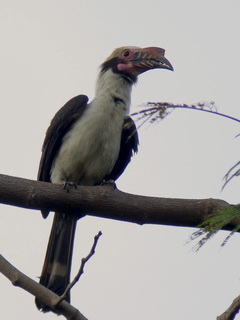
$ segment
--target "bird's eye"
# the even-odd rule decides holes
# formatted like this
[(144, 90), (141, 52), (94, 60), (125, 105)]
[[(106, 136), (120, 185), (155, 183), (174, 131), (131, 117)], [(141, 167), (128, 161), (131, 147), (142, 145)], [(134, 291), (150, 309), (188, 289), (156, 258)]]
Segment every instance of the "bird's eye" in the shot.
[(123, 57), (129, 57), (131, 55), (131, 51), (127, 49), (123, 51), (122, 54)]

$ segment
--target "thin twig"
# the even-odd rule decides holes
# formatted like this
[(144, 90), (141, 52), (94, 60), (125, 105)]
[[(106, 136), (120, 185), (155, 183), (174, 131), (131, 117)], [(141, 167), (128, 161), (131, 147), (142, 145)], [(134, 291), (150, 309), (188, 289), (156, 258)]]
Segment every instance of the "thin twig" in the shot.
[(82, 258), (81, 263), (79, 270), (77, 274), (74, 278), (69, 284), (64, 292), (59, 298), (56, 302), (56, 306), (57, 305), (66, 298), (67, 295), (72, 288), (79, 280), (81, 276), (84, 272), (84, 267), (85, 265), (92, 256), (94, 255), (97, 244), (99, 239), (102, 234), (102, 233), (100, 230), (96, 236), (95, 234), (93, 245), (88, 255), (84, 258)]
[(240, 119), (236, 118), (235, 117), (224, 114), (217, 111), (210, 110), (201, 108), (197, 108), (193, 106), (182, 105), (182, 106), (180, 105), (176, 105), (178, 106), (171, 106), (168, 108), (175, 108), (186, 109), (197, 110), (205, 112), (214, 114), (237, 122), (240, 122)]
[[(230, 168), (228, 172), (227, 172), (223, 178), (224, 181), (225, 179), (224, 185), (223, 183), (222, 190), (223, 190), (228, 183), (232, 180), (232, 178), (236, 177), (240, 175), (240, 169), (239, 169), (233, 173), (232, 172), (236, 167), (240, 165), (240, 161), (238, 161), (235, 165)], [(231, 173), (231, 177), (230, 175)]]

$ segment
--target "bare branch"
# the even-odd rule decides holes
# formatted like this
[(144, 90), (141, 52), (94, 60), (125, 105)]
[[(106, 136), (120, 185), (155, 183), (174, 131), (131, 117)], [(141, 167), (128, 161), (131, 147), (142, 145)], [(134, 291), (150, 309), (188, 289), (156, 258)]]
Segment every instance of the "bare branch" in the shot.
[[(121, 192), (110, 185), (98, 186), (92, 187), (78, 186), (77, 190), (73, 189), (68, 193), (64, 190), (62, 185), (35, 181), (3, 175), (0, 175), (0, 203), (17, 206), (30, 209), (56, 211), (61, 212), (95, 216), (140, 224), (159, 224), (176, 226), (197, 227), (210, 215), (217, 210), (229, 206), (228, 202), (218, 199), (184, 199), (162, 198), (140, 196)], [(227, 230), (233, 230), (240, 222), (240, 218), (237, 218), (222, 229)]]
[(69, 320), (87, 320), (87, 318), (82, 315), (79, 311), (71, 305), (65, 301), (63, 301), (56, 307), (56, 302), (59, 298), (59, 296), (55, 294), (51, 291), (28, 277), (21, 272), (12, 265), (0, 254), (0, 272), (10, 280), (14, 286), (18, 286), (38, 298), (44, 303), (50, 307), (55, 312), (64, 316)]
[(239, 296), (235, 298), (232, 303), (229, 307), (224, 313), (217, 317), (217, 320), (234, 320), (237, 314), (239, 313), (240, 309), (240, 296)]
[(70, 283), (69, 284), (66, 289), (62, 296), (60, 296), (59, 301), (56, 303), (58, 304), (63, 300), (65, 299), (68, 293), (72, 288), (79, 280), (81, 276), (84, 272), (84, 267), (85, 265), (92, 256), (94, 255), (97, 244), (99, 239), (102, 234), (102, 233), (100, 230), (99, 232), (94, 238), (94, 242), (92, 247), (87, 257), (83, 258), (82, 257), (81, 264), (79, 270), (77, 274), (74, 278), (72, 282)]

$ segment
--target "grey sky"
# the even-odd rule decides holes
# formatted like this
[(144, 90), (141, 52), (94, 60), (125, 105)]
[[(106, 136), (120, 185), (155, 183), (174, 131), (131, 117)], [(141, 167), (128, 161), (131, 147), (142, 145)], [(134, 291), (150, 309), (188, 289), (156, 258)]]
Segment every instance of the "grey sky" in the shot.
[[(214, 100), (219, 107), (219, 111), (239, 118), (240, 30), (239, 14), (240, 6), (239, 1), (210, 0), (206, 1), (183, 0), (155, 1), (112, 1), (54, 0), (49, 1), (11, 0), (0, 2), (0, 89), (0, 115), (1, 173), (32, 179), (36, 179), (41, 148), (46, 130), (53, 115), (71, 97), (83, 93), (93, 98), (98, 67), (114, 48), (122, 45), (157, 46), (166, 48), (166, 56), (174, 66), (175, 71), (155, 70), (141, 75), (132, 95), (132, 111), (137, 110), (139, 105), (148, 101), (165, 101), (177, 103), (191, 103)], [(80, 259), (88, 253), (95, 235), (100, 229), (103, 233), (96, 254), (86, 267), (85, 274), (72, 293), (72, 302), (89, 320), (114, 319), (144, 320), (148, 319), (211, 320), (224, 311), (239, 292), (240, 265), (239, 250), (239, 236), (235, 235), (224, 249), (220, 249), (220, 243), (228, 233), (222, 232), (197, 254), (191, 251), (193, 244), (184, 245), (194, 229), (159, 226), (139, 226), (120, 222), (86, 217), (79, 222), (74, 255), (74, 271), (76, 272)], [(193, 198), (221, 198), (231, 203), (239, 203), (239, 180), (234, 179), (221, 194), (222, 178), (229, 168), (239, 160), (239, 138), (234, 138), (240, 132), (238, 124), (226, 119), (199, 112), (177, 110), (165, 120), (157, 125), (147, 126), (140, 129), (140, 151), (117, 184), (119, 189), (131, 193), (164, 197)], [(34, 279), (40, 274), (51, 225), (51, 218), (44, 221), (39, 213), (1, 205), (0, 210), (1, 227), (0, 236), (1, 252), (11, 263)], [(13, 286), (1, 276), (1, 315), (5, 320), (30, 318), (51, 320), (57, 317), (51, 314), (44, 315), (36, 310), (32, 296)]]

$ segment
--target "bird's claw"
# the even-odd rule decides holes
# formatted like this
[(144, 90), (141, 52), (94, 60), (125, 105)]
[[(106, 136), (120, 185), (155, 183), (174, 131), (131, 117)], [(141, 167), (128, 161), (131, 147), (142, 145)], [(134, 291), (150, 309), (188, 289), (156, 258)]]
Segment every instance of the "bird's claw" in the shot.
[(66, 181), (64, 184), (63, 188), (68, 191), (67, 192), (68, 194), (71, 188), (77, 189), (77, 185), (75, 183)]
[(101, 183), (102, 187), (103, 186), (107, 185), (113, 187), (113, 189), (116, 189), (117, 188), (116, 184), (114, 180), (110, 179), (111, 180), (103, 180)]

